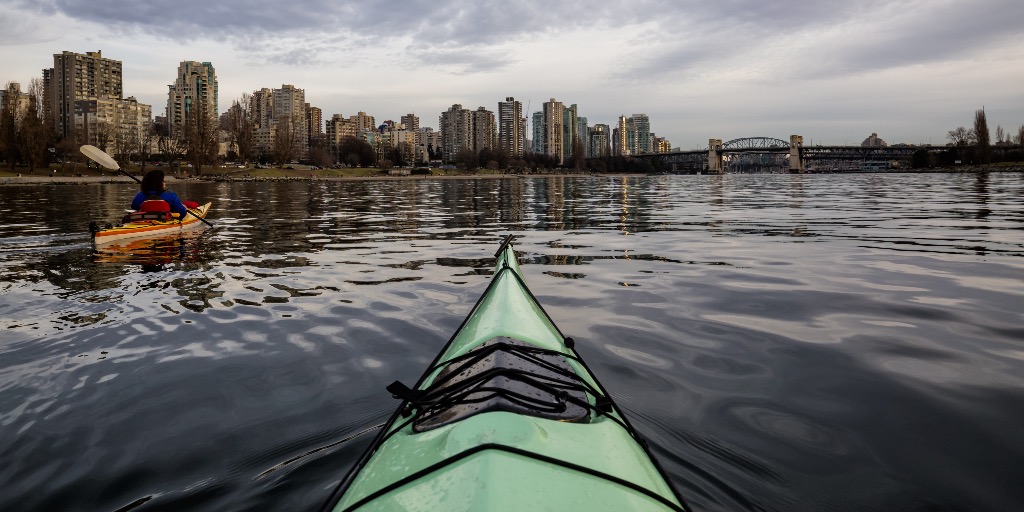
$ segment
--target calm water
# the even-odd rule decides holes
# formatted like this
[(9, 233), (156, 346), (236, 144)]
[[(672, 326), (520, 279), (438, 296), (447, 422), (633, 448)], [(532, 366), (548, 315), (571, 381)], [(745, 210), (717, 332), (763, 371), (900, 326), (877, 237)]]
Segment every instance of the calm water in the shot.
[(506, 232), (522, 235), (517, 246), (530, 287), (640, 429), (695, 510), (913, 510), (1012, 511), (1024, 506), (1024, 177), (1019, 174), (837, 176), (746, 175), (633, 178), (171, 184), (185, 198), (214, 201), (214, 230), (96, 253), (85, 231), (88, 220), (116, 220), (135, 191), (132, 185), (0, 186), (0, 511), (315, 510), (373, 436), (357, 434), (383, 422), (397, 404), (383, 388), (397, 378), (411, 384), (448, 338), (486, 285), (496, 244)]

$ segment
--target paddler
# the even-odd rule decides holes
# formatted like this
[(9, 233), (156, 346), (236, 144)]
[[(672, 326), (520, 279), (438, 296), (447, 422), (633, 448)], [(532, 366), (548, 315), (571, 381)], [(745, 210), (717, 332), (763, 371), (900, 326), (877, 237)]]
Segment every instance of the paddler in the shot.
[(143, 178), (140, 185), (140, 191), (134, 198), (131, 204), (131, 208), (137, 211), (168, 211), (178, 214), (178, 219), (184, 219), (188, 212), (188, 208), (196, 208), (198, 204), (190, 201), (182, 202), (175, 193), (166, 190), (165, 175), (161, 169), (148, 171)]

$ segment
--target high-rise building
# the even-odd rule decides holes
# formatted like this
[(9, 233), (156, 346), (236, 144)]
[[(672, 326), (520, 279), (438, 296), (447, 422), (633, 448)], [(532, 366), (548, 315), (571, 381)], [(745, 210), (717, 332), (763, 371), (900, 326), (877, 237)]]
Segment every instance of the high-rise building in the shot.
[(304, 159), (308, 157), (309, 145), (309, 135), (307, 121), (305, 95), (304, 89), (298, 88), (291, 84), (283, 84), (280, 89), (272, 89), (274, 122), (276, 126), (275, 138), (287, 133), (292, 137), (297, 150), (294, 156), (299, 159)]
[(120, 99), (123, 93), (122, 84), (122, 62), (115, 60), (103, 58), (100, 51), (81, 54), (65, 51), (60, 54), (54, 54), (54, 67), (43, 71), (45, 95), (49, 102), (49, 110), (57, 135), (62, 138), (73, 135), (75, 116), (75, 103), (80, 100), (116, 98)]
[(138, 102), (133, 96), (125, 99), (105, 97), (105, 98), (84, 99), (76, 101), (73, 127), (83, 143), (95, 145), (101, 148), (112, 148), (117, 151), (133, 150), (145, 141), (153, 125), (152, 118), (152, 106)]
[(532, 139), (531, 152), (537, 154), (544, 154), (544, 122), (545, 120), (543, 111), (539, 111), (532, 114)]
[(324, 129), (322, 109), (312, 106), (307, 102), (305, 105), (307, 132), (311, 142), (317, 137), (324, 134)]
[(666, 138), (654, 136), (652, 132), (652, 152), (657, 153), (667, 153), (671, 152), (671, 144)]
[(498, 147), (509, 155), (515, 157), (522, 156), (524, 152), (525, 136), (525, 121), (522, 110), (522, 103), (513, 97), (506, 97), (505, 102), (499, 102), (498, 107), (499, 140)]
[(442, 146), (441, 133), (430, 127), (423, 127), (418, 130), (419, 152), (424, 156), (424, 160), (429, 160), (431, 153), (436, 154)]
[(588, 157), (593, 158), (598, 158), (610, 155), (609, 146), (611, 139), (609, 126), (605, 124), (596, 124), (589, 130)]
[(551, 98), (550, 101), (543, 104), (543, 124), (542, 151), (546, 155), (554, 157), (560, 165), (564, 163), (564, 123), (565, 109), (563, 103)]
[(649, 119), (646, 114), (633, 114), (631, 118), (635, 137), (635, 152), (632, 154), (644, 154), (653, 152), (653, 143)]
[(443, 112), (439, 118), (439, 129), (441, 133), (442, 159), (446, 162), (454, 162), (459, 152), (465, 149), (473, 149), (473, 112), (463, 108), (461, 104), (454, 104), (447, 111)]
[(569, 161), (573, 158), (578, 141), (579, 143), (578, 124), (578, 111), (576, 103), (569, 106), (563, 109), (563, 154), (562, 158), (563, 162)]
[(180, 138), (184, 136), (186, 128), (190, 115), (203, 115), (215, 120), (219, 114), (218, 101), (218, 91), (219, 87), (214, 67), (210, 62), (182, 61), (179, 65), (174, 83), (168, 86), (167, 119), (169, 136), (173, 138)]
[(484, 149), (495, 149), (497, 145), (497, 125), (494, 113), (482, 106), (473, 112), (472, 130), (473, 150), (478, 152)]
[(374, 116), (369, 115), (364, 112), (360, 111), (354, 117), (356, 125), (357, 131), (362, 132), (371, 132), (375, 131), (377, 127)]
[(421, 144), (420, 122), (419, 117), (411, 113), (400, 117), (401, 124), (405, 125), (406, 129), (413, 132), (414, 144), (419, 145)]
[(346, 118), (341, 114), (334, 114), (330, 120), (326, 121), (326, 133), (328, 141), (333, 145), (338, 145), (347, 137), (357, 137), (356, 122), (351, 118)]

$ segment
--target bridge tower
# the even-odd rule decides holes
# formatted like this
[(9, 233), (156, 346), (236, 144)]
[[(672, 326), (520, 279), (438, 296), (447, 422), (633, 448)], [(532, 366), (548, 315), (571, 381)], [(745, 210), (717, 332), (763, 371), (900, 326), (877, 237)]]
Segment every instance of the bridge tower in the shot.
[(724, 171), (722, 157), (720, 152), (723, 146), (723, 141), (720, 139), (709, 139), (708, 160), (708, 168), (709, 172), (721, 174)]
[(804, 163), (802, 159), (802, 153), (803, 137), (798, 135), (791, 135), (790, 140), (789, 169), (789, 173), (804, 173), (805, 171)]

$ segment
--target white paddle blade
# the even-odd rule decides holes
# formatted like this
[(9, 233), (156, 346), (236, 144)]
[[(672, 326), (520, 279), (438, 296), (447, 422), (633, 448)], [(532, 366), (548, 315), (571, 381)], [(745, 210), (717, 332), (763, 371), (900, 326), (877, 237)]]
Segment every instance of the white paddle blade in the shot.
[(114, 170), (118, 170), (119, 166), (115, 160), (102, 150), (92, 145), (84, 145), (79, 148), (81, 152), (90, 159), (108, 169)]

